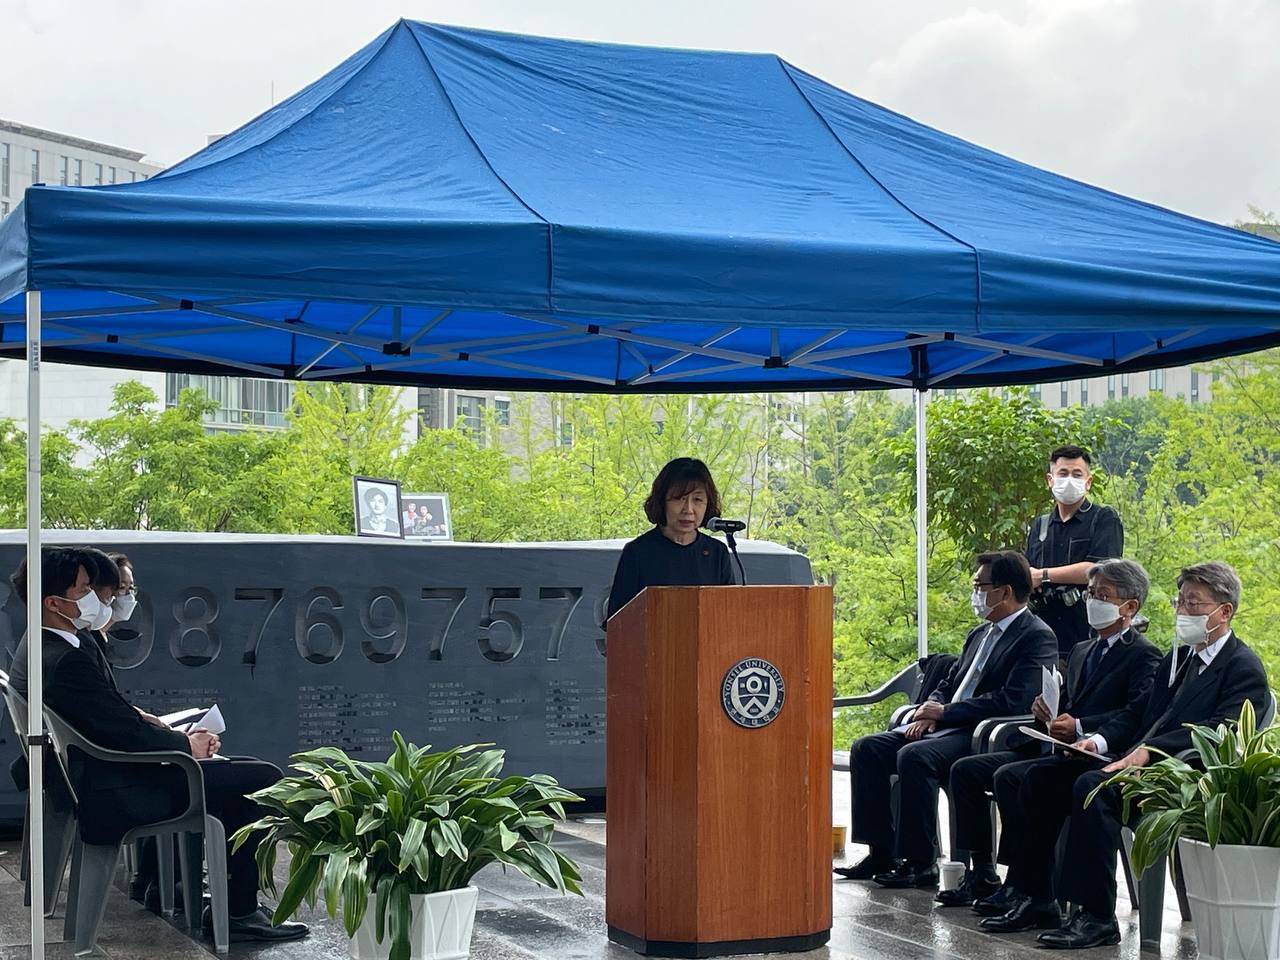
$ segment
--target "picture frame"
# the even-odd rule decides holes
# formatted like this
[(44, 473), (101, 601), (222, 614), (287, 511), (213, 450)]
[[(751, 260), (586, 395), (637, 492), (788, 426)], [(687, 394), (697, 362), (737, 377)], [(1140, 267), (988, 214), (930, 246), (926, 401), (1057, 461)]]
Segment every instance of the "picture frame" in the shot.
[(453, 534), (448, 493), (405, 493), (402, 497), (402, 503), (400, 516), (406, 539), (424, 541), (452, 541)]
[(359, 476), (353, 476), (353, 498), (355, 531), (357, 536), (385, 539), (405, 539), (400, 518), (402, 514), (400, 484), (397, 480)]

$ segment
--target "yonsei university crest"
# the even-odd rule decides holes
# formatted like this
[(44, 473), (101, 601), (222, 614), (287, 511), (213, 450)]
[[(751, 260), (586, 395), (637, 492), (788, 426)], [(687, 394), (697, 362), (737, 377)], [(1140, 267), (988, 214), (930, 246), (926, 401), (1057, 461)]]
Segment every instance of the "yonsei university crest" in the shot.
[(759, 728), (775, 720), (783, 705), (785, 694), (785, 685), (781, 674), (773, 664), (766, 660), (755, 658), (746, 658), (734, 664), (725, 675), (722, 685), (722, 704), (730, 719), (741, 726), (749, 728)]

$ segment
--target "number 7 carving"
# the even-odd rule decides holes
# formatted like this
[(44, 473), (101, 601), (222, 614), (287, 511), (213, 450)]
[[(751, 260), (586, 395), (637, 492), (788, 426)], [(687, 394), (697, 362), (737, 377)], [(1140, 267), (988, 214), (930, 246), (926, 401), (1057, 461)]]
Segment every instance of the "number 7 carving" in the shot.
[(265, 616), (257, 625), (256, 630), (251, 630), (247, 638), (244, 652), (242, 653), (241, 662), (253, 668), (257, 663), (257, 654), (267, 626), (283, 599), (284, 593), (283, 588), (235, 588), (233, 598), (237, 601), (265, 601), (270, 603)]
[(456, 617), (465, 600), (467, 592), (465, 588), (422, 588), (421, 597), (425, 600), (443, 600), (451, 602), (453, 606), (438, 637), (433, 635), (429, 641), (428, 660), (443, 660), (443, 651), (449, 632)]
[(559, 660), (565, 633), (572, 616), (582, 599), (583, 591), (582, 587), (541, 587), (539, 591), (539, 600), (562, 600), (569, 601), (562, 614), (552, 627), (548, 643), (547, 660)]

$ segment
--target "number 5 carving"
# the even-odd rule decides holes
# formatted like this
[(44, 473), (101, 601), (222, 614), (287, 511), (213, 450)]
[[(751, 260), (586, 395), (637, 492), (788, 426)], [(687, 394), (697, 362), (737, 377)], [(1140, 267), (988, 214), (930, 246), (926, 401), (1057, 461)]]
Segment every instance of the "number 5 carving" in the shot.
[[(479, 648), (483, 656), (490, 661), (499, 662), (510, 661), (520, 654), (524, 642), (524, 627), (518, 616), (512, 612), (496, 610), (497, 602), (504, 600), (513, 601), (521, 599), (521, 588), (489, 588), (485, 612), (480, 621), (481, 635), (478, 639)], [(493, 645), (494, 636), (493, 629), (498, 624), (504, 624), (512, 638), (502, 650)]]

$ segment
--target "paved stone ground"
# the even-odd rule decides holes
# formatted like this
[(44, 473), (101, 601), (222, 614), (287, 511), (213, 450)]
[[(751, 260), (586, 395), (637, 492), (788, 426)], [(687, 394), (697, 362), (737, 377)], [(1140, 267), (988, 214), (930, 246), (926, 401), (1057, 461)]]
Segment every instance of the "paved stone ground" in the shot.
[[(604, 825), (600, 818), (584, 817), (565, 825), (557, 845), (581, 864), (586, 896), (566, 898), (538, 888), (521, 877), (490, 867), (477, 876), (481, 892), (473, 948), (474, 960), (634, 960), (635, 954), (606, 940), (604, 918)], [(795, 960), (923, 960), (1029, 960), (1046, 957), (1029, 934), (995, 937), (977, 930), (977, 917), (967, 910), (934, 910), (929, 891), (887, 891), (868, 884), (840, 881), (834, 884), (834, 924), (830, 946), (802, 955), (783, 955)], [(208, 960), (215, 956), (211, 939), (190, 939), (183, 925), (158, 918), (113, 889), (99, 942), (106, 956), (134, 960)], [(22, 886), (18, 881), (18, 842), (0, 843), (0, 960), (30, 958), (28, 915), (22, 904)], [(336, 960), (347, 957), (347, 942), (340, 924), (318, 912), (301, 917), (312, 924), (312, 935), (302, 942), (265, 947), (233, 943), (230, 956), (268, 960)], [(1171, 889), (1167, 896), (1161, 957), (1194, 960), (1197, 951), (1190, 925), (1181, 925)], [(1137, 915), (1131, 913), (1122, 893), (1119, 914), (1124, 936), (1121, 946), (1073, 953), (1072, 960), (1137, 960), (1139, 954)], [(46, 922), (49, 960), (72, 960), (72, 944), (62, 942), (63, 899), (57, 918)], [(848, 774), (835, 776), (835, 823), (848, 823)], [(851, 847), (849, 855), (856, 859), (863, 851)]]

